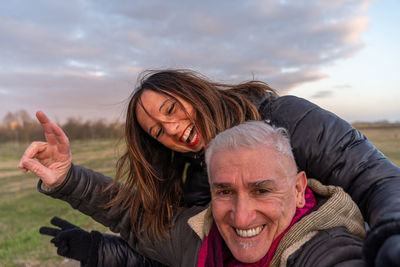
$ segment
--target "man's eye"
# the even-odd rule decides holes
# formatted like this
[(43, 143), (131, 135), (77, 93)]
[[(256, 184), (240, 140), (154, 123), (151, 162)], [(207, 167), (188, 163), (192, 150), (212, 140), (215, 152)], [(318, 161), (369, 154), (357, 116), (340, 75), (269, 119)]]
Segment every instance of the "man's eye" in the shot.
[(168, 116), (169, 115), (173, 112), (175, 107), (175, 103), (172, 103), (167, 112)]
[(261, 188), (257, 189), (255, 191), (256, 196), (257, 195), (264, 195), (270, 192), (270, 190)]
[(232, 191), (230, 190), (219, 190), (218, 192), (217, 190), (217, 195), (223, 195), (221, 196), (227, 195), (231, 195), (232, 193)]

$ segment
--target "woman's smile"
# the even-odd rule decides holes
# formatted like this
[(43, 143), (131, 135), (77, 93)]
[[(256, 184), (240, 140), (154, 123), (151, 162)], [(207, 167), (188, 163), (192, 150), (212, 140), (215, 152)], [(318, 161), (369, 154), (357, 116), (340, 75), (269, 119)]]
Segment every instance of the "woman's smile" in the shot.
[(189, 124), (182, 134), (179, 140), (189, 146), (194, 146), (198, 143), (199, 139), (199, 135), (194, 125), (193, 124)]

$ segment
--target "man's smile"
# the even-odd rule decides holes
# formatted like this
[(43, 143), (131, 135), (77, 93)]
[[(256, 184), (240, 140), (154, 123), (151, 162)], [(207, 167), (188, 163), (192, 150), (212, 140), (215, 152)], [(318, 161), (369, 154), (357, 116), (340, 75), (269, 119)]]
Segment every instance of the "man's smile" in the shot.
[(256, 228), (244, 229), (234, 228), (237, 234), (241, 237), (247, 238), (256, 236), (263, 230), (264, 226), (263, 224), (262, 226), (254, 227)]

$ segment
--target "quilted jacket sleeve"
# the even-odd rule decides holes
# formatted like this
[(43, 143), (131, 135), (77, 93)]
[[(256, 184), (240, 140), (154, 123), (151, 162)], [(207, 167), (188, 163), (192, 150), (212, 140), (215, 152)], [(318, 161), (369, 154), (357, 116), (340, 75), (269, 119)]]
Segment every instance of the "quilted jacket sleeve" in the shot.
[[(305, 171), (309, 176), (319, 179), (322, 183), (341, 186), (349, 194), (359, 207), (365, 219), (369, 224), (371, 229), (367, 236), (363, 249), (363, 253), (371, 267), (375, 258), (381, 247), (389, 237), (396, 235), (400, 237), (400, 168), (396, 166), (379, 151), (374, 146), (365, 136), (334, 114), (325, 110), (306, 100), (292, 96), (282, 96), (262, 106), (261, 111), (265, 119), (274, 125), (286, 128), (289, 132), (295, 158), (300, 169)], [(392, 254), (400, 255), (399, 248), (392, 247)]]
[(38, 187), (39, 192), (43, 193), (57, 199), (63, 200), (69, 203), (74, 208), (91, 217), (98, 222), (110, 228), (114, 232), (120, 233), (124, 238), (131, 237), (131, 230), (129, 214), (129, 210), (120, 211), (118, 207), (104, 208), (104, 205), (108, 203), (115, 195), (119, 187), (119, 184), (115, 184), (113, 188), (106, 192), (104, 191), (106, 187), (112, 183), (112, 179), (102, 174), (76, 165), (72, 165), (63, 184), (53, 190), (49, 191), (43, 190), (41, 186), (41, 180), (39, 180)]
[(123, 240), (120, 236), (108, 234), (103, 234), (96, 231), (91, 231), (92, 241), (91, 246), (89, 252), (89, 258), (86, 262), (81, 262), (81, 267), (118, 267), (123, 266), (158, 267), (166, 267), (168, 266), (163, 264), (149, 258), (147, 258), (132, 250), (128, 243)]
[(309, 177), (315, 177), (325, 184), (337, 185), (342, 187), (358, 205), (364, 217), (372, 227), (388, 221), (400, 220), (400, 168), (396, 166), (379, 151), (374, 146), (365, 136), (334, 114), (325, 110), (306, 100), (293, 96), (282, 96), (263, 106), (261, 111), (265, 118), (274, 125), (286, 128), (289, 132), (295, 158), (300, 169), (306, 171)]
[(168, 231), (170, 238), (161, 241), (153, 242), (149, 241), (144, 235), (134, 242), (130, 239), (129, 244), (119, 237), (114, 235), (104, 234), (94, 231), (90, 234), (95, 234), (100, 236), (100, 242), (93, 243), (90, 250), (91, 258), (84, 267), (140, 266), (143, 267), (192, 266), (196, 266), (197, 260), (197, 256), (200, 250), (202, 243), (200, 239), (190, 227), (187, 222), (190, 217), (202, 211), (206, 207), (191, 207), (193, 208), (180, 210), (173, 219), (174, 226)]
[(308, 266), (329, 267), (333, 266), (348, 267), (365, 267), (367, 265), (362, 256), (362, 240), (356, 236), (352, 235), (343, 227), (335, 228), (319, 232), (315, 237), (305, 244), (288, 258), (287, 262), (287, 266), (293, 267)]

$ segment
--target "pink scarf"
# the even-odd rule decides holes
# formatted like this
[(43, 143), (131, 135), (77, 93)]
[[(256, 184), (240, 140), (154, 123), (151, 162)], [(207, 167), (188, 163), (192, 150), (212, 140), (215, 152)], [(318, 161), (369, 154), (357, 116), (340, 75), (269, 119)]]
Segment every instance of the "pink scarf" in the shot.
[(238, 261), (234, 258), (219, 233), (216, 225), (214, 222), (208, 235), (203, 242), (201, 249), (199, 253), (198, 262), (197, 267), (219, 267), (223, 266), (232, 267), (267, 267), (272, 259), (280, 240), (287, 231), (316, 205), (316, 201), (313, 193), (310, 188), (306, 188), (305, 195), (306, 204), (301, 208), (296, 209), (295, 215), (287, 229), (275, 239), (266, 255), (256, 263), (246, 264)]

